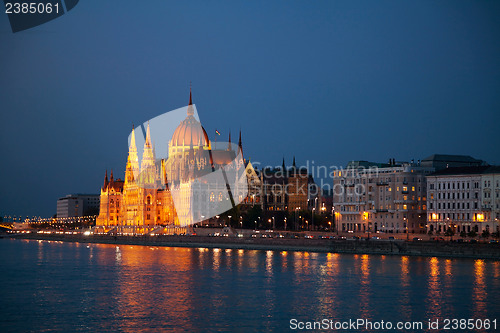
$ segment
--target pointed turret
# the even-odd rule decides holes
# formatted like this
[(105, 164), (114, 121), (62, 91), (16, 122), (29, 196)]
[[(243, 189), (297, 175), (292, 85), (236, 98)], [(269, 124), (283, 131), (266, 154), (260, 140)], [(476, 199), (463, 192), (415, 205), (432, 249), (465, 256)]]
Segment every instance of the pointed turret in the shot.
[(190, 85), (190, 91), (189, 104), (187, 105), (192, 105), (192, 91), (191, 82)]
[(293, 168), (296, 169), (295, 155), (293, 158)]
[(192, 116), (194, 115), (194, 111), (192, 103), (192, 97), (191, 84), (190, 86), (190, 91), (189, 102), (188, 106), (187, 113), (188, 116)]
[(284, 172), (286, 168), (285, 165), (285, 161), (283, 156), (282, 165), (282, 169)]
[(231, 133), (229, 130), (228, 145), (227, 150), (230, 151), (232, 150), (231, 139)]
[(150, 128), (149, 121), (148, 121), (146, 137), (145, 147), (146, 146), (151, 148), (152, 145), (151, 142)]
[(109, 184), (112, 185), (113, 185), (114, 182), (113, 171), (111, 168), (110, 179)]
[(243, 163), (246, 163), (244, 157), (242, 147), (241, 130), (241, 128), (239, 133), (238, 150), (238, 154), (241, 154), (241, 160), (242, 158)]
[(129, 149), (129, 153), (132, 152), (137, 152), (135, 136), (135, 127), (133, 124), (133, 127), (131, 135), (131, 139)]
[(128, 184), (133, 184), (138, 177), (139, 173), (139, 167), (137, 150), (135, 136), (135, 129), (134, 125), (131, 134), (130, 144), (129, 149), (129, 153), (127, 158), (127, 162), (125, 176), (125, 182)]
[(140, 181), (141, 185), (147, 188), (154, 187), (156, 182), (156, 169), (154, 155), (152, 145), (149, 122), (148, 121), (146, 137), (141, 164), (141, 172)]
[(102, 189), (105, 190), (107, 188), (108, 184), (108, 178), (107, 169), (106, 171), (104, 181), (104, 183)]

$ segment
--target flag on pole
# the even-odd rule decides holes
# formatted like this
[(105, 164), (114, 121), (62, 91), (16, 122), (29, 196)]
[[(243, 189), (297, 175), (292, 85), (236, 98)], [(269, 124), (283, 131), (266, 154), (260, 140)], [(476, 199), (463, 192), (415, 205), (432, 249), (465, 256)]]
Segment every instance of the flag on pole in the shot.
[(220, 136), (220, 132), (217, 130), (215, 130), (215, 133)]

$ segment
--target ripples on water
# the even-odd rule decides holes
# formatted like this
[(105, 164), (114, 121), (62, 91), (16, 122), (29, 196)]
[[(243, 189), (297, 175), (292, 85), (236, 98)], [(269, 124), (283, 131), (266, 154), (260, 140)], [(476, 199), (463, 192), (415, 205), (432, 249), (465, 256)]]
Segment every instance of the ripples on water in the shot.
[(87, 244), (2, 239), (0, 243), (1, 261), (0, 331), (125, 331), (129, 332), (146, 331), (284, 331), (289, 329), (289, 321), (293, 318), (303, 321), (320, 320), (324, 318), (339, 320), (363, 318), (375, 321), (425, 321), (438, 318), (500, 318), (500, 262), (476, 260), (312, 253), (302, 252), (175, 248)]

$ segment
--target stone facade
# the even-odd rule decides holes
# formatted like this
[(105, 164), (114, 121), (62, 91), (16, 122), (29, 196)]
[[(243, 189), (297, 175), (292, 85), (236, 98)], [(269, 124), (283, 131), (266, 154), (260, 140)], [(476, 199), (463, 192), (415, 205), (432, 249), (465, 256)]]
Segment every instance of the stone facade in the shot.
[(411, 232), (416, 233), (425, 232), (426, 213), (427, 205), (425, 176), (433, 171), (433, 168), (423, 167), (415, 163), (396, 163), (393, 159), (387, 164), (360, 161), (354, 161), (348, 164), (346, 169), (335, 171), (333, 181), (333, 203), (335, 214), (335, 225), (337, 231), (402, 233)]
[(429, 206), (427, 214), (428, 224), (428, 230), (435, 232), (444, 232), (451, 228), (455, 233), (474, 231), (481, 234), (485, 229), (491, 232), (497, 231), (498, 227), (500, 200), (500, 171), (499, 167), (483, 166), (461, 167), (444, 169), (427, 176), (427, 188), (429, 200)]

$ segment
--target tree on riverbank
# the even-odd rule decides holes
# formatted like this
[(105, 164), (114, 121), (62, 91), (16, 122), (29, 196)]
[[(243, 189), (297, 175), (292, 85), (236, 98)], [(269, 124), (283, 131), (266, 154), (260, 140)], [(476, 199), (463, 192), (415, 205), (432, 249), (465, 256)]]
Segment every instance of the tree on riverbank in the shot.
[(448, 228), (445, 233), (444, 235), (450, 237), (450, 238), (454, 236), (453, 235), (455, 234), (455, 231), (453, 229), (449, 228)]
[(477, 233), (473, 230), (472, 230), (466, 235), (471, 238), (475, 238), (477, 235)]

